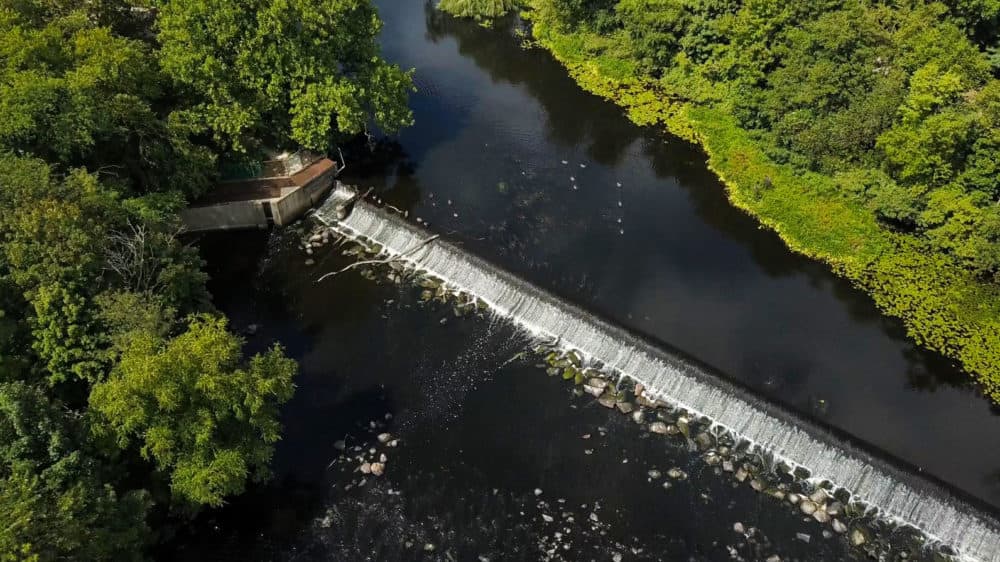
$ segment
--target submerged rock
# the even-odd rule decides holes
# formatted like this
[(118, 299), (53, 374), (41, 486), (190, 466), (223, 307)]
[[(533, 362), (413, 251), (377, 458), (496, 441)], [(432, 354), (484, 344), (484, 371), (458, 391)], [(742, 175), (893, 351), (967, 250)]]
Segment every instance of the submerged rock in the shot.
[(379, 442), (384, 444), (389, 442), (392, 438), (391, 434), (387, 433), (382, 433), (377, 436), (377, 438)]
[(382, 462), (376, 462), (370, 464), (370, 473), (377, 476), (381, 476), (384, 472), (386, 465)]
[(370, 474), (372, 471), (372, 466), (370, 463), (364, 462), (366, 463), (361, 464), (359, 468), (360, 471), (364, 474)]
[(686, 479), (687, 475), (684, 471), (678, 468), (674, 467), (667, 471), (667, 475), (671, 478), (678, 480)]
[(825, 510), (821, 509), (817, 509), (813, 514), (813, 518), (820, 523), (826, 523), (830, 521), (830, 516)]
[(855, 528), (850, 535), (850, 539), (851, 543), (855, 546), (860, 546), (867, 542), (867, 536), (861, 529)]
[(605, 394), (600, 397), (597, 401), (603, 406), (609, 408), (614, 408), (616, 404), (615, 398), (609, 394)]
[(847, 526), (842, 522), (838, 519), (834, 519), (832, 523), (832, 528), (836, 533), (841, 534), (845, 533), (847, 530)]
[(617, 402), (616, 406), (623, 414), (627, 414), (631, 413), (634, 409), (634, 405), (629, 402)]

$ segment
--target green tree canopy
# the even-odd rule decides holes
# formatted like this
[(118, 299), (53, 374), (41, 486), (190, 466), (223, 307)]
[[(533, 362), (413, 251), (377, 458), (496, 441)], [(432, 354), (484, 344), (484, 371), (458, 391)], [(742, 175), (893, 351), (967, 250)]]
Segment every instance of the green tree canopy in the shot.
[(155, 55), (145, 42), (115, 35), (110, 28), (95, 24), (101, 13), (94, 14), (92, 8), (102, 8), (78, 0), (58, 5), (38, 0), (0, 1), (0, 115), (0, 151), (9, 150), (68, 166), (83, 166), (119, 180), (124, 186), (142, 191), (176, 189), (188, 194), (206, 190), (215, 160), (211, 151), (190, 141), (192, 131), (163, 111), (166, 95)]
[(19, 383), (0, 383), (0, 561), (27, 560), (45, 561), (66, 560), (140, 560), (150, 532), (144, 521), (149, 502), (147, 494), (139, 490), (119, 494), (109, 483), (102, 481), (98, 462), (81, 450), (79, 423), (72, 420), (61, 406), (50, 401), (40, 389)]
[(93, 410), (102, 416), (105, 430), (116, 436), (123, 447), (133, 443), (139, 446), (141, 453), (169, 476), (174, 496), (188, 504), (220, 506), (226, 496), (242, 492), (247, 477), (260, 478), (266, 476), (274, 444), (279, 438), (278, 407), (290, 398), (294, 388), (292, 379), (297, 369), (295, 362), (285, 357), (280, 346), (255, 356), (245, 365), (241, 364), (241, 340), (227, 331), (225, 319), (201, 315), (191, 317), (184, 332), (170, 339), (150, 329), (135, 329), (122, 340), (121, 357), (108, 380), (95, 386), (90, 399)]
[(190, 105), (174, 113), (177, 120), (194, 129), (210, 132), (221, 145), (243, 151), (257, 140), (273, 138), (280, 143), (290, 140), (312, 149), (326, 149), (335, 138), (360, 134), (370, 121), (392, 133), (413, 120), (405, 101), (412, 85), (411, 75), (381, 59), (376, 39), (381, 23), (369, 1), (343, 0), (251, 0), (236, 3), (223, 0), (172, 0), (162, 3), (157, 22), (162, 49), (160, 60), (163, 69), (179, 86)]

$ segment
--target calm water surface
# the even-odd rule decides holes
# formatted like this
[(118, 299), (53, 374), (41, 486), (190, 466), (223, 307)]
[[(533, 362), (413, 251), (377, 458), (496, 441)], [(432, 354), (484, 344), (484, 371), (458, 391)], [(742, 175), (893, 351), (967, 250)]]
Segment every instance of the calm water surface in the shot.
[(706, 168), (704, 155), (691, 145), (629, 123), (618, 108), (580, 90), (553, 59), (543, 51), (522, 49), (508, 31), (490, 30), (436, 13), (419, 1), (382, 1), (384, 52), (401, 66), (416, 68), (417, 93), (412, 100), (417, 124), (401, 134), (401, 152), (382, 166), (366, 166), (352, 181), (378, 188), (383, 197), (480, 254), (526, 278), (634, 330), (671, 345), (782, 402), (832, 424), (987, 501), (1000, 507), (1000, 448), (991, 446), (1000, 434), (1000, 418), (951, 360), (919, 349), (906, 338), (900, 322), (882, 317), (868, 297), (818, 264), (789, 252), (777, 237), (728, 204), (719, 181)]
[[(393, 143), (382, 143), (373, 157), (351, 156), (348, 181), (375, 188), (380, 197), (470, 249), (534, 282), (653, 339), (669, 344), (776, 399), (850, 433), (996, 506), (1000, 506), (1000, 418), (951, 363), (908, 342), (898, 322), (881, 317), (868, 298), (817, 264), (791, 254), (776, 237), (730, 206), (698, 149), (658, 132), (634, 126), (613, 106), (581, 91), (545, 52), (522, 49), (514, 35), (441, 16), (418, 0), (381, 1), (385, 56), (415, 72), (419, 92), (410, 99), (417, 122)], [(286, 436), (277, 450), (274, 483), (254, 488), (223, 511), (207, 514), (178, 539), (169, 557), (184, 559), (478, 560), (596, 559), (731, 559), (730, 547), (745, 559), (839, 560), (851, 556), (840, 538), (822, 538), (819, 525), (802, 522), (794, 511), (719, 478), (682, 448), (649, 438), (624, 417), (610, 414), (515, 356), (527, 343), (496, 320), (451, 317), (449, 310), (417, 302), (414, 289), (375, 284), (352, 272), (318, 285), (313, 279), (347, 263), (331, 249), (317, 252), (317, 266), (307, 268), (290, 232), (273, 236), (234, 234), (204, 240), (218, 305), (240, 326), (263, 325), (249, 345), (259, 349), (278, 339), (303, 363), (298, 393), (285, 410)], [(389, 455), (387, 476), (364, 482), (334, 441)], [(646, 472), (681, 466), (692, 478), (666, 490)], [(373, 437), (384, 430), (404, 438), (399, 448), (384, 448)], [(732, 531), (736, 521), (756, 529), (750, 538)]]

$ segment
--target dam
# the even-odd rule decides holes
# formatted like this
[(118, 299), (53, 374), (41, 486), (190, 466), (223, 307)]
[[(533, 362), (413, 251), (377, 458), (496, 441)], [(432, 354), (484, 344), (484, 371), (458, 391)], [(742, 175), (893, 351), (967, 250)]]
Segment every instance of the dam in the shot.
[(559, 347), (577, 352), (589, 360), (599, 362), (611, 373), (641, 383), (649, 399), (660, 400), (698, 415), (793, 467), (805, 468), (814, 482), (827, 481), (890, 520), (919, 529), (931, 539), (953, 548), (963, 560), (1000, 562), (1000, 524), (990, 509), (938, 482), (883, 456), (848, 436), (760, 398), (709, 369), (670, 350), (639, 337), (510, 274), (390, 212), (362, 200), (346, 210), (343, 203), (353, 197), (339, 189), (317, 210), (316, 218), (340, 235), (378, 243), (386, 255), (443, 280), (448, 287), (471, 294), (485, 302), (496, 315), (505, 318), (537, 338), (558, 342)]

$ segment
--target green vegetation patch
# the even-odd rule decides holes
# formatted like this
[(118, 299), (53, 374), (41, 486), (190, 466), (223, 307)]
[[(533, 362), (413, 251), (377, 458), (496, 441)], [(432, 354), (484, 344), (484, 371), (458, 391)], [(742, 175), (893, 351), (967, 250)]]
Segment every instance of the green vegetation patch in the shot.
[[(909, 334), (917, 343), (955, 358), (981, 382), (984, 393), (1000, 402), (1000, 287), (991, 280), (995, 269), (985, 264), (995, 247), (988, 220), (974, 223), (983, 230), (978, 234), (962, 231), (966, 238), (960, 244), (975, 245), (977, 236), (986, 237), (976, 264), (943, 246), (928, 231), (925, 220), (895, 222), (889, 201), (894, 189), (923, 196), (933, 188), (905, 182), (891, 163), (884, 174), (866, 162), (848, 160), (832, 167), (821, 164), (802, 164), (795, 153), (777, 148), (769, 130), (755, 130), (740, 123), (734, 85), (722, 80), (714, 89), (705, 87), (711, 70), (686, 68), (685, 52), (671, 54), (669, 70), (641, 68), (649, 63), (621, 45), (632, 40), (622, 29), (599, 33), (600, 21), (567, 23), (556, 8), (576, 4), (557, 0), (535, 0), (531, 16), (537, 43), (552, 52), (583, 88), (621, 105), (633, 121), (642, 125), (659, 125), (685, 139), (699, 143), (709, 156), (709, 166), (725, 183), (731, 202), (777, 232), (792, 250), (828, 263), (839, 273), (870, 294), (882, 311), (902, 319)], [(901, 197), (900, 206), (915, 206), (925, 215), (934, 209), (935, 200)], [(870, 183), (882, 181), (886, 191), (873, 197), (858, 196)], [(968, 167), (987, 165), (968, 155), (963, 164)], [(905, 116), (884, 125), (891, 130), (907, 120)], [(921, 93), (920, 99), (934, 105), (933, 93)], [(607, 8), (596, 11), (595, 19), (609, 18)], [(920, 148), (910, 147), (914, 158), (920, 158)], [(985, 182), (992, 187), (997, 178)]]

